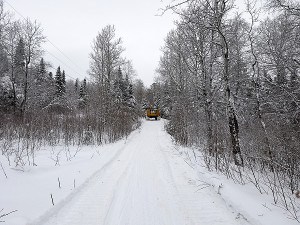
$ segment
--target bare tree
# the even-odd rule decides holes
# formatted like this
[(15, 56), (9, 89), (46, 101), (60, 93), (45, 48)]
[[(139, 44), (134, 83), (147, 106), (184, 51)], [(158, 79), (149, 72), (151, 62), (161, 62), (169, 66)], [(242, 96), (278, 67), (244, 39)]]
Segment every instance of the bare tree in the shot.
[(42, 33), (43, 31), (40, 25), (35, 21), (33, 22), (28, 19), (27, 20), (23, 22), (21, 26), (22, 28), (22, 32), (21, 36), (24, 42), (24, 76), (24, 81), (23, 86), (24, 84), (23, 93), (23, 99), (20, 106), (21, 110), (21, 114), (24, 115), (26, 108), (26, 107), (28, 96), (29, 81), (30, 71), (31, 67), (36, 60), (40, 57), (42, 52), (41, 45), (45, 40), (45, 35), (44, 37)]
[(17, 107), (17, 83), (18, 83), (17, 79), (15, 59), (17, 45), (19, 40), (20, 34), (20, 24), (17, 20), (11, 24), (9, 29), (8, 32), (8, 36), (6, 40), (7, 52), (8, 57), (10, 66), (10, 78), (12, 86), (13, 98), (13, 109), (14, 113), (16, 113)]
[[(251, 21), (248, 32), (248, 40), (250, 45), (250, 49), (252, 61), (251, 66), (253, 74), (252, 75), (252, 79), (254, 84), (256, 107), (256, 112), (258, 120), (262, 130), (263, 130), (265, 148), (264, 155), (266, 155), (271, 162), (272, 160), (272, 153), (271, 144), (269, 136), (267, 129), (266, 124), (263, 117), (262, 106), (261, 91), (262, 83), (260, 67), (260, 63), (258, 55), (258, 52), (256, 48), (255, 37), (255, 25), (258, 21), (259, 13), (258, 9), (256, 7), (256, 3), (248, 0), (246, 6), (247, 11), (250, 15)], [(271, 164), (271, 168), (272, 170), (272, 166)]]
[(114, 78), (114, 73), (122, 63), (121, 53), (124, 51), (124, 48), (121, 46), (122, 42), (121, 38), (116, 38), (115, 31), (115, 27), (112, 25), (108, 25), (101, 30), (101, 31), (97, 36), (93, 43), (92, 49), (92, 53), (90, 55), (90, 74), (94, 77), (96, 82), (103, 84), (107, 83), (110, 84)]
[(300, 3), (294, 0), (268, 0), (267, 3), (267, 7), (269, 7), (271, 9), (283, 10), (291, 14), (299, 17), (300, 15)]

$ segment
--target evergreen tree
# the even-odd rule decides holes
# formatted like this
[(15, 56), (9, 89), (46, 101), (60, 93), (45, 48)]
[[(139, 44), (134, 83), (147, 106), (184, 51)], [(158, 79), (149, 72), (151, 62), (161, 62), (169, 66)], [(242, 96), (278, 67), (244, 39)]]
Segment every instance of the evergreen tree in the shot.
[(48, 76), (51, 81), (53, 78), (53, 73), (51, 72), (49, 72)]
[(114, 82), (114, 87), (113, 94), (116, 103), (123, 103), (124, 101), (124, 92), (125, 88), (123, 78), (122, 72), (120, 67), (119, 67), (116, 78)]
[(33, 82), (30, 83), (30, 87), (28, 91), (28, 101), (27, 105), (32, 109), (37, 110), (47, 107), (56, 95), (55, 96), (56, 91), (55, 82), (52, 76), (52, 72), (48, 72), (46, 68), (46, 64), (43, 58), (42, 57), (40, 61), (36, 66), (36, 68), (32, 69), (31, 74), (33, 74), (34, 78)]
[(55, 77), (56, 94), (57, 97), (59, 97), (63, 95), (64, 93), (64, 89), (63, 85), (64, 86), (63, 82), (62, 75), (60, 67), (60, 65), (57, 69)]
[(86, 89), (86, 79), (84, 79), (82, 84), (80, 88), (80, 98), (84, 98), (86, 95), (87, 94)]
[(133, 86), (129, 79), (128, 75), (126, 75), (125, 82), (125, 86), (126, 88), (124, 94), (124, 99), (126, 103), (127, 106), (131, 107), (135, 107), (136, 103), (135, 96), (134, 98)]
[(75, 81), (75, 86), (74, 84), (75, 88), (75, 93), (78, 93), (79, 83), (78, 77)]
[(16, 67), (24, 67), (25, 65), (25, 46), (24, 42), (22, 38), (21, 37), (16, 48), (16, 50), (14, 58), (14, 63)]
[(46, 80), (46, 73), (47, 75), (46, 66), (43, 58), (42, 57), (38, 66), (37, 73), (37, 75), (36, 80), (37, 84), (41, 84), (42, 82)]
[(74, 105), (70, 100), (69, 96), (70, 95), (66, 96), (66, 88), (65, 71), (61, 71), (60, 65), (57, 69), (54, 80), (54, 88), (55, 92), (54, 96), (55, 96), (48, 105), (47, 107), (50, 111), (58, 113), (64, 113), (69, 112), (74, 109)]
[(39, 75), (40, 74), (44, 74), (42, 75), (46, 74), (46, 66), (43, 58), (41, 58), (38, 70)]
[(80, 109), (84, 109), (86, 107), (87, 101), (87, 88), (86, 79), (84, 79), (82, 85), (80, 86), (79, 95), (79, 107)]
[(15, 68), (15, 75), (13, 78), (13, 82), (19, 85), (20, 84), (22, 83), (24, 79), (23, 75), (25, 68), (25, 45), (23, 39), (21, 38), (18, 43), (16, 49), (14, 57), (14, 61), (13, 63)]
[(66, 93), (66, 80), (65, 71), (63, 70), (61, 77), (61, 81), (62, 87), (61, 85), (62, 93)]
[(136, 103), (135, 104), (135, 99), (133, 95), (133, 86), (130, 81), (128, 76), (127, 74), (124, 80), (123, 75), (121, 68), (119, 67), (117, 74), (116, 79), (114, 83), (114, 93), (115, 101), (118, 103), (122, 104), (123, 106), (130, 107), (134, 107)]

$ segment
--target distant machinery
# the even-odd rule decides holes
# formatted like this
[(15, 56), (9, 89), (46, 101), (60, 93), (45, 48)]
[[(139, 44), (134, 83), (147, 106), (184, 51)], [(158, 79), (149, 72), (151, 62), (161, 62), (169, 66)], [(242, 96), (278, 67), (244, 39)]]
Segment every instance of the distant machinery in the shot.
[(160, 112), (159, 108), (153, 107), (149, 106), (151, 107), (147, 107), (146, 110), (146, 119), (155, 118), (155, 120), (161, 119), (160, 118)]

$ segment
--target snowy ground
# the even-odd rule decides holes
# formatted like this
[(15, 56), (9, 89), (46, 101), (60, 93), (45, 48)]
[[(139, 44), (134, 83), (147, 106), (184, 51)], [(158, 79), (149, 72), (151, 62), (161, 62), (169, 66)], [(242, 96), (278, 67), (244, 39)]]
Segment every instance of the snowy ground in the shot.
[[(8, 180), (0, 170), (0, 211), (3, 207), (5, 212), (19, 210), (1, 219), (10, 225), (72, 225), (168, 225), (212, 225), (217, 224), (228, 225), (243, 224), (264, 225), (293, 225), (298, 223), (287, 218), (283, 210), (271, 204), (272, 200), (269, 196), (262, 196), (251, 186), (234, 184), (220, 175), (208, 172), (205, 168), (198, 166), (187, 160), (185, 149), (175, 149), (168, 134), (163, 129), (164, 120), (159, 121), (145, 121), (140, 129), (133, 132), (128, 138), (117, 143), (100, 147), (85, 147), (71, 159), (65, 155), (66, 151), (63, 147), (58, 147), (51, 152), (48, 148), (39, 152), (36, 159), (37, 167), (29, 167), (22, 171), (11, 169), (7, 164), (4, 158), (0, 158), (8, 177)], [(60, 152), (60, 166), (55, 166), (55, 162), (51, 159)], [(54, 207), (51, 201), (51, 193), (54, 200)], [(58, 177), (61, 184), (61, 189), (58, 184)], [(71, 153), (75, 153), (75, 149), (71, 149)]]

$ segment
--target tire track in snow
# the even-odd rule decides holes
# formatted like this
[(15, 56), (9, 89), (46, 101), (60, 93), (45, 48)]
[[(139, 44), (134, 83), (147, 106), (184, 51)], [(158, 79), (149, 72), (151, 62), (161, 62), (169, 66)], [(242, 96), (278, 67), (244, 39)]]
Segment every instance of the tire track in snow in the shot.
[(111, 164), (115, 163), (129, 143), (138, 135), (140, 130), (136, 130), (126, 139), (125, 143), (105, 164), (88, 179), (81, 185), (74, 190), (67, 198), (60, 202), (42, 216), (36, 220), (26, 225), (55, 225), (53, 224), (62, 225), (72, 224), (74, 225), (78, 224), (79, 225), (87, 224), (91, 225), (95, 224), (101, 224), (98, 217), (100, 204), (99, 204), (98, 199), (107, 199), (107, 197), (102, 195), (99, 191), (103, 185), (105, 181), (101, 181), (103, 174), (107, 173), (108, 168), (110, 168)]
[(80, 190), (74, 193), (37, 223), (31, 223), (37, 225), (129, 225), (199, 225), (203, 224), (216, 225), (242, 225), (240, 221), (235, 220), (235, 216), (216, 193), (209, 189), (204, 189), (198, 192), (196, 184), (198, 177), (194, 170), (187, 165), (181, 157), (175, 155), (171, 148), (172, 144), (170, 138), (163, 129), (163, 121), (145, 121), (142, 125), (140, 132), (135, 132), (130, 137), (126, 145), (83, 185)]
[[(108, 225), (123, 224), (131, 224), (138, 225), (143, 224), (148, 225), (163, 225), (161, 224), (170, 225), (183, 224), (184, 222), (181, 211), (176, 201), (176, 194), (174, 194), (174, 185), (169, 181), (163, 159), (161, 156), (160, 147), (157, 141), (157, 124), (151, 124), (151, 121), (150, 124), (146, 124), (141, 134), (141, 138), (132, 149), (134, 152), (134, 157), (130, 165), (129, 171), (124, 179), (120, 182), (119, 191), (114, 197), (109, 211), (104, 224)], [(150, 125), (156, 125), (153, 127)]]
[(236, 215), (226, 204), (221, 197), (221, 196), (216, 193), (212, 187), (205, 188), (200, 191), (197, 184), (199, 180), (199, 177), (197, 173), (191, 166), (187, 164), (183, 158), (174, 152), (174, 148), (170, 138), (160, 138), (164, 136), (162, 131), (159, 140), (160, 144), (163, 148), (162, 152), (172, 174), (173, 182), (177, 186), (177, 190), (180, 196), (180, 203), (185, 211), (187, 224), (196, 225), (202, 224), (217, 225), (233, 225), (237, 224), (250, 225), (246, 220), (237, 220)]

